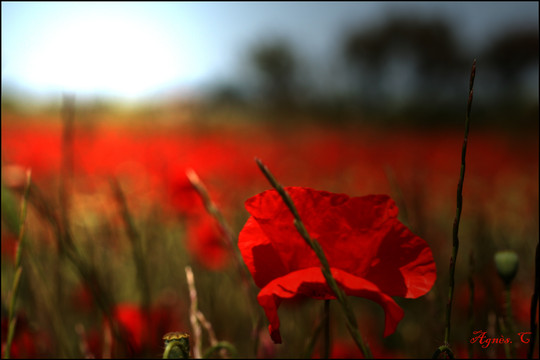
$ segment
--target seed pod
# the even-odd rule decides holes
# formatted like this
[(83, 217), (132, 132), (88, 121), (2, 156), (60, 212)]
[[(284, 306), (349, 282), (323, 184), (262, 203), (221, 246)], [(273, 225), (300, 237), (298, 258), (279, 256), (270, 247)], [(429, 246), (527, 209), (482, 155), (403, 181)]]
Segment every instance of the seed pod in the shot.
[(495, 264), (499, 275), (507, 287), (511, 283), (517, 273), (519, 261), (518, 259), (518, 255), (513, 251), (506, 250), (497, 252), (494, 257)]
[(180, 332), (169, 332), (164, 335), (162, 339), (164, 340), (165, 350), (163, 356), (164, 359), (171, 358), (175, 358), (188, 359), (190, 352), (189, 334)]

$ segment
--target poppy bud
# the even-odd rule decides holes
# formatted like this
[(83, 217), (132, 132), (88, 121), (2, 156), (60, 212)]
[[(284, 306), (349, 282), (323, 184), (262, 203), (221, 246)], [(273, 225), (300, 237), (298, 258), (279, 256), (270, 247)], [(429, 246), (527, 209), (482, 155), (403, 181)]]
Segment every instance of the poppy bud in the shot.
[(517, 272), (519, 263), (518, 256), (514, 251), (500, 251), (495, 254), (494, 259), (498, 273), (501, 278), (506, 285), (510, 285), (515, 276)]
[(189, 340), (190, 336), (188, 333), (176, 332), (169, 332), (163, 336), (164, 346), (165, 344), (165, 350), (163, 358), (189, 358), (190, 348), (190, 344)]

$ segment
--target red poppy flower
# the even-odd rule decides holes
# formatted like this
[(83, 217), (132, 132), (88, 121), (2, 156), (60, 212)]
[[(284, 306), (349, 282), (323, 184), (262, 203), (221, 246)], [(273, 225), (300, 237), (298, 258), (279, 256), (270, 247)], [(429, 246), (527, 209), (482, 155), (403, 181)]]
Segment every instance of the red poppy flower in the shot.
[[(23, 314), (19, 313), (17, 316), (17, 321), (13, 340), (11, 345), (10, 354), (10, 358), (39, 358), (45, 356), (45, 351), (50, 351), (51, 340), (47, 333), (33, 329), (27, 317)], [(7, 346), (8, 324), (9, 326), (7, 317), (2, 317), (1, 324), (1, 345), (2, 357), (3, 357)]]
[[(394, 332), (404, 313), (390, 296), (415, 298), (429, 292), (436, 278), (436, 270), (431, 251), (426, 242), (414, 234), (397, 219), (398, 210), (393, 200), (385, 195), (372, 195), (356, 197), (299, 187), (287, 187), (287, 191), (295, 204), (309, 234), (319, 242), (327, 257), (333, 276), (347, 295), (363, 297), (376, 302), (383, 307), (386, 315), (384, 337)], [(293, 217), (276, 190), (267, 190), (247, 200), (244, 204), (251, 215), (240, 234), (238, 244), (243, 257), (256, 283), (261, 289), (258, 300), (270, 322), (269, 328), (271, 336), (275, 343), (281, 343), (277, 310), (282, 300), (306, 296), (317, 299), (335, 299), (335, 295), (328, 286), (320, 269), (321, 265), (316, 255), (299, 234), (293, 223)]]
[(168, 193), (169, 201), (177, 212), (187, 217), (200, 215), (204, 210), (204, 206), (200, 197), (196, 190), (191, 183), (185, 173), (186, 169), (184, 168), (178, 168), (173, 171), (172, 175), (170, 175), (169, 189)]
[(199, 219), (191, 221), (188, 226), (188, 238), (187, 247), (189, 251), (198, 263), (211, 270), (217, 270), (222, 269), (228, 264), (229, 258), (229, 252), (225, 244), (224, 237), (214, 218), (207, 214), (202, 214)]
[[(128, 355), (137, 357), (147, 355), (153, 353), (159, 353), (162, 349), (162, 341), (161, 336), (167, 332), (174, 331), (184, 328), (178, 311), (175, 307), (160, 305), (151, 307), (147, 317), (139, 305), (128, 303), (121, 303), (116, 306), (113, 312), (113, 317), (117, 321), (123, 337), (126, 342), (127, 348), (122, 349), (118, 349), (119, 344), (113, 343), (113, 355), (117, 351), (125, 351)], [(101, 354), (102, 350), (96, 340), (90, 339), (91, 344), (90, 348), (93, 354)], [(106, 328), (111, 328), (106, 318), (103, 323)]]

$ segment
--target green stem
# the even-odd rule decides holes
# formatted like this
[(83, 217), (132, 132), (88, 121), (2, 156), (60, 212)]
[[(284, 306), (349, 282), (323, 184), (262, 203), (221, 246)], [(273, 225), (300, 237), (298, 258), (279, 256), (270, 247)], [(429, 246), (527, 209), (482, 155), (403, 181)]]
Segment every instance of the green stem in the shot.
[(236, 358), (238, 357), (236, 348), (230, 343), (226, 341), (220, 341), (206, 350), (203, 355), (202, 358), (204, 359), (208, 358), (217, 351), (224, 349), (228, 350), (229, 353), (232, 358)]
[(451, 349), (447, 346), (443, 345), (444, 346), (440, 346), (435, 352), (432, 357), (432, 359), (436, 359), (441, 355), (439, 354), (445, 353), (450, 359), (454, 359), (454, 355)]
[(331, 347), (330, 340), (330, 300), (325, 300), (324, 303), (324, 315), (323, 319), (324, 323), (324, 344), (323, 349), (322, 358), (327, 359), (329, 358), (330, 352), (330, 345)]
[(321, 320), (314, 331), (313, 334), (309, 340), (304, 351), (304, 355), (303, 358), (312, 358), (313, 350), (319, 336), (322, 331), (325, 324), (325, 323), (324, 319), (321, 319)]
[(25, 225), (26, 219), (28, 198), (31, 181), (31, 171), (27, 170), (26, 182), (21, 207), (19, 219), (19, 224), (18, 243), (15, 259), (15, 269), (16, 269), (12, 286), (8, 317), (8, 332), (4, 354), (4, 358), (9, 359), (10, 355), (11, 347), (14, 337), (17, 320), (15, 314), (15, 310), (20, 281), (23, 269), (22, 268), (22, 252), (24, 243)]
[[(498, 317), (499, 328), (500, 328), (501, 333), (508, 337), (509, 332), (504, 320), (502, 317)], [(506, 358), (509, 359), (513, 359), (511, 351), (510, 344), (505, 342), (503, 345), (505, 353)]]
[(461, 167), (457, 190), (457, 201), (456, 214), (453, 225), (453, 247), (450, 261), (449, 282), (449, 289), (446, 316), (446, 324), (444, 341), (446, 346), (450, 343), (451, 326), (451, 314), (455, 283), (454, 277), (459, 246), (459, 239), (458, 235), (459, 229), (459, 225), (461, 216), (463, 199), (462, 194), (465, 171), (465, 163), (470, 123), (470, 115), (473, 97), (473, 88), (476, 70), (476, 58), (473, 62), (471, 71), (469, 87), (469, 93), (467, 107), (465, 126), (465, 132), (461, 156)]
[[(515, 333), (513, 322), (512, 308), (511, 299), (511, 284), (506, 284), (505, 287), (505, 298), (506, 318), (505, 316), (506, 322), (506, 334), (508, 338)], [(508, 344), (511, 358), (515, 358), (515, 343), (510, 343), (512, 344)]]
[(257, 164), (270, 183), (282, 198), (284, 202), (294, 216), (294, 224), (297, 230), (311, 248), (316, 254), (322, 266), (321, 270), (330, 288), (334, 293), (340, 304), (346, 318), (346, 322), (347, 328), (356, 344), (366, 358), (371, 358), (372, 356), (370, 349), (364, 341), (359, 331), (355, 316), (345, 294), (338, 285), (331, 272), (328, 261), (322, 248), (316, 240), (312, 239), (304, 225), (292, 200), (281, 184), (278, 183), (274, 177), (260, 159), (256, 158), (255, 160)]

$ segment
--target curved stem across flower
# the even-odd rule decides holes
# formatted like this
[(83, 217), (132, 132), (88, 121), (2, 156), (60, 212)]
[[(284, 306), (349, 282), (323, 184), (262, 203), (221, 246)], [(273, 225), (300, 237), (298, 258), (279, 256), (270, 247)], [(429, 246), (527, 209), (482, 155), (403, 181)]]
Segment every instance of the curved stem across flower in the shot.
[(385, 336), (392, 333), (403, 316), (403, 311), (390, 296), (413, 298), (421, 296), (430, 290), (436, 278), (436, 270), (431, 251), (425, 241), (414, 234), (397, 219), (398, 210), (394, 202), (387, 195), (372, 195), (356, 197), (299, 187), (283, 188), (263, 164), (257, 159), (258, 165), (275, 189), (263, 192), (247, 200), (245, 204), (250, 216), (239, 236), (239, 248), (257, 286), (261, 289), (258, 299), (270, 322), (269, 328), (272, 339), (277, 343), (281, 342), (277, 309), (282, 300), (303, 296), (319, 299), (338, 299), (346, 318), (347, 329), (366, 358), (372, 355), (360, 336), (354, 313), (347, 300), (347, 295), (365, 297), (381, 305), (386, 313)]

